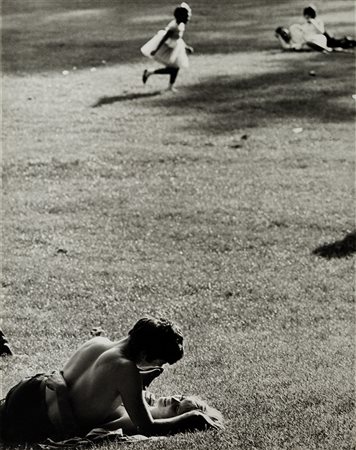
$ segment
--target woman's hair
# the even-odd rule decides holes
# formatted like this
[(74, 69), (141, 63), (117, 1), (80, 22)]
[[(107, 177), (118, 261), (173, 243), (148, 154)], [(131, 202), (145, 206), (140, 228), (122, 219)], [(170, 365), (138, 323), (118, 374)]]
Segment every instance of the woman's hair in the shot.
[(313, 6), (309, 6), (305, 8), (304, 8), (303, 12), (303, 16), (307, 16), (306, 15), (313, 19), (316, 17), (316, 10)]
[(212, 420), (222, 427), (224, 422), (223, 416), (221, 412), (214, 408), (208, 405), (208, 403), (196, 396), (187, 396), (182, 399), (178, 408), (177, 415), (183, 414), (183, 413), (194, 410), (198, 410), (210, 417)]
[(139, 358), (143, 353), (147, 361), (152, 361), (156, 359), (160, 359), (172, 364), (182, 358), (183, 354), (183, 336), (181, 330), (169, 320), (161, 318), (158, 319), (145, 317), (139, 320), (129, 332), (130, 342), (130, 353), (133, 358)]

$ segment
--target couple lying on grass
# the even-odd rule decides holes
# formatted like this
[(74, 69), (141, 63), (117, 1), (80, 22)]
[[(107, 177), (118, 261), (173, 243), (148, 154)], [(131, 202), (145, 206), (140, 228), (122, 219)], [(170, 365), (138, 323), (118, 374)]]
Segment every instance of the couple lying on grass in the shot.
[(82, 345), (67, 361), (62, 371), (48, 375), (40, 374), (24, 379), (10, 390), (0, 407), (0, 430), (2, 442), (11, 443), (40, 443), (49, 438), (56, 441), (85, 435), (97, 427), (110, 431), (121, 429), (125, 435), (139, 434), (147, 436), (160, 436), (182, 432), (198, 430), (219, 429), (223, 427), (221, 414), (196, 397), (182, 396), (163, 397), (156, 399), (144, 389), (163, 371), (162, 366), (166, 363), (173, 364), (183, 356), (183, 337), (179, 329), (172, 323), (164, 319), (143, 318), (139, 320), (129, 332), (127, 337), (115, 342), (103, 337), (94, 337)]
[(297, 51), (308, 50), (315, 50), (324, 52), (337, 51), (341, 51), (344, 49), (350, 49), (356, 47), (356, 41), (350, 37), (336, 38), (331, 35), (326, 31), (323, 20), (317, 15), (317, 11), (314, 5), (309, 5), (303, 9), (304, 24), (292, 24), (289, 28), (283, 27), (279, 27), (275, 30), (275, 34), (281, 46), (285, 50), (293, 50)]

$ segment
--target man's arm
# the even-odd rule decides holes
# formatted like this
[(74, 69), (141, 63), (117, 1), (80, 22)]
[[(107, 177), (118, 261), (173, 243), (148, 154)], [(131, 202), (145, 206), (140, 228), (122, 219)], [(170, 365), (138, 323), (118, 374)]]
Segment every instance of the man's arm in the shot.
[(163, 370), (163, 368), (154, 368), (156, 369), (144, 370), (140, 370), (141, 380), (142, 380), (142, 384), (144, 391), (150, 385), (155, 378), (162, 374)]
[(141, 379), (139, 372), (134, 364), (130, 362), (124, 364), (120, 364), (117, 375), (119, 391), (123, 401), (124, 406), (130, 419), (138, 433), (149, 435), (165, 435), (197, 429), (202, 430), (208, 428), (217, 428), (212, 420), (204, 414), (199, 411), (191, 411), (172, 418), (162, 419), (153, 419), (147, 403), (144, 398)]

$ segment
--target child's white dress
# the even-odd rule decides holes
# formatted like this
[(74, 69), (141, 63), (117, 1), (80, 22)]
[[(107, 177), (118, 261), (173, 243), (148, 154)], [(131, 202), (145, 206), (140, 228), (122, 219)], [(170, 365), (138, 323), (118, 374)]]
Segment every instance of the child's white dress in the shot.
[[(185, 24), (183, 23), (177, 24), (176, 20), (172, 20), (164, 30), (161, 30), (145, 44), (141, 47), (141, 51), (144, 56), (151, 58), (163, 64), (168, 67), (181, 68), (187, 68), (189, 65), (189, 61), (186, 50), (186, 44), (182, 38), (185, 30)], [(156, 50), (163, 37), (169, 31), (169, 37), (153, 56), (151, 54), (152, 51)]]

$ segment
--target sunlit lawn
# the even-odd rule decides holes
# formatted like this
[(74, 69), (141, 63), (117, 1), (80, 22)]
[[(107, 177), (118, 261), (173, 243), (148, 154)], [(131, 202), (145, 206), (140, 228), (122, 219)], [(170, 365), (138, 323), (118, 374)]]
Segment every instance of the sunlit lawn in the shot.
[[(221, 1), (217, 9), (212, 2), (195, 1), (186, 39), (196, 50), (189, 70), (179, 75), (177, 94), (160, 93), (169, 81), (163, 77), (151, 78), (146, 86), (141, 85), (142, 70), (151, 64), (140, 56), (139, 47), (170, 19), (171, 6), (161, 1), (100, 2), (78, 1), (3, 0), (3, 152), (2, 243), (3, 329), (17, 355), (2, 361), (2, 394), (24, 376), (61, 367), (69, 353), (90, 336), (91, 327), (101, 325), (113, 339), (123, 336), (137, 319), (147, 314), (168, 317), (181, 324), (186, 338), (185, 360), (167, 369), (151, 388), (156, 393), (193, 393), (201, 396), (224, 413), (227, 429), (222, 433), (200, 433), (135, 444), (139, 449), (299, 449), (350, 449), (354, 407), (354, 337), (353, 257), (324, 259), (311, 254), (319, 245), (341, 239), (354, 228), (354, 54), (280, 53), (272, 33), (276, 26), (298, 20), (304, 2), (243, 2)], [(352, 1), (326, 2), (321, 7), (322, 16), (336, 34), (352, 33)]]

